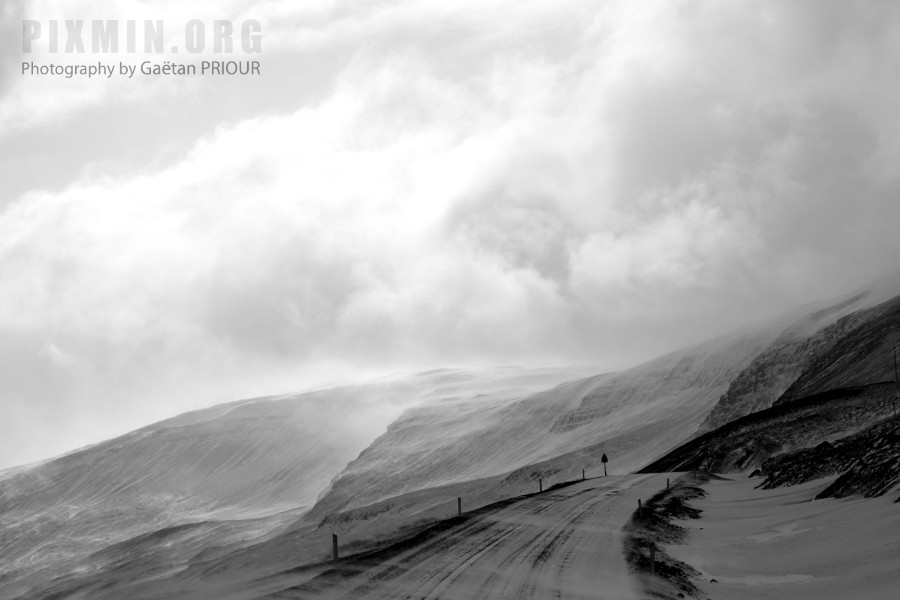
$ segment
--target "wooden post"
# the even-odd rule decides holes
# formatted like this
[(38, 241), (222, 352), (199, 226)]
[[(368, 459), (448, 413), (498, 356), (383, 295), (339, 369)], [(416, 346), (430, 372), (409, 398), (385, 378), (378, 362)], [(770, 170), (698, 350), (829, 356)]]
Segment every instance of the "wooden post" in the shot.
[[(898, 377), (898, 369), (897, 348), (896, 344), (893, 349), (894, 364), (895, 378), (895, 384), (900, 380)], [(892, 406), (894, 417), (897, 414), (896, 409), (896, 397), (892, 395)]]
[(668, 491), (670, 487), (669, 480), (669, 478), (667, 478), (666, 489)]
[(642, 503), (641, 499), (638, 499), (639, 517), (639, 518), (643, 518), (643, 514)]
[(651, 541), (650, 552), (650, 572), (651, 576), (655, 574), (655, 569), (656, 555), (655, 546)]
[(337, 561), (339, 557), (338, 548), (338, 537), (336, 534), (332, 534), (333, 550), (333, 560)]
[(582, 469), (582, 480), (584, 481), (586, 478), (585, 473), (585, 469)]
[(462, 511), (461, 501), (461, 497), (458, 497), (457, 499), (458, 515), (461, 515)]
[(539, 478), (539, 492), (542, 492), (542, 479)]

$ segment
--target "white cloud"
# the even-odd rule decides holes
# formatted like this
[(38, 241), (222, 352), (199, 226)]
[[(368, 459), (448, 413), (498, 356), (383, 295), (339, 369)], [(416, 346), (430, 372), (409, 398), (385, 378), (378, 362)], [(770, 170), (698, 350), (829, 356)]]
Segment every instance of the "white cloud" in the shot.
[[(866, 6), (807, 28), (818, 4), (612, 3), (599, 10), (589, 3), (378, 3), (365, 7), (330, 1), (294, 9), (274, 0), (259, 7), (273, 19), (273, 41), (298, 48), (354, 46), (332, 89), (324, 98), (283, 115), (251, 115), (206, 137), (178, 165), (135, 173), (86, 177), (61, 192), (30, 192), (0, 213), (0, 324), (10, 369), (44, 378), (39, 386), (23, 375), (9, 386), (22, 420), (41, 422), (31, 405), (77, 417), (94, 436), (209, 402), (301, 384), (304, 368), (367, 369), (470, 360), (592, 360), (619, 366), (820, 294), (837, 292), (891, 267), (900, 245), (887, 223), (897, 223), (898, 178), (890, 166), (898, 154), (892, 70), (898, 56), (896, 21), (880, 16), (876, 25)], [(83, 440), (60, 421), (57, 445), (36, 442), (22, 457)], [(0, 99), (2, 107), (17, 103), (15, 88)]]

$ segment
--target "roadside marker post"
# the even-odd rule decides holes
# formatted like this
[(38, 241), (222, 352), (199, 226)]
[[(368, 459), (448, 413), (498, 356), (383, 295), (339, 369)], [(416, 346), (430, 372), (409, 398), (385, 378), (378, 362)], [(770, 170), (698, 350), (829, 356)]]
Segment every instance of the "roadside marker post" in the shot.
[[(897, 348), (896, 344), (893, 349), (894, 367), (895, 383), (900, 382), (900, 377), (898, 377), (898, 369)], [(898, 415), (897, 414), (896, 407), (896, 393), (892, 397), (891, 402), (894, 416)]]
[(339, 557), (338, 548), (338, 537), (336, 534), (332, 534), (333, 557), (333, 561), (337, 561)]
[(458, 497), (457, 500), (458, 515), (461, 515), (462, 512), (461, 497)]

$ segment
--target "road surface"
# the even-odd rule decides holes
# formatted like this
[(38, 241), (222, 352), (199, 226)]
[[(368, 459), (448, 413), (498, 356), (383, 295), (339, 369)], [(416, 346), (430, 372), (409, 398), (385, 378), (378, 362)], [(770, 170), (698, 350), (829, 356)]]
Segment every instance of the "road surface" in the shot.
[(638, 498), (647, 498), (665, 485), (660, 475), (631, 475), (590, 479), (571, 486), (533, 495), (512, 503), (479, 511), (439, 531), (379, 553), (364, 561), (344, 560), (338, 567), (302, 585), (268, 596), (272, 599), (351, 599), (355, 600), (420, 599), (462, 600), (485, 599), (637, 599), (622, 551), (622, 528), (636, 507)]

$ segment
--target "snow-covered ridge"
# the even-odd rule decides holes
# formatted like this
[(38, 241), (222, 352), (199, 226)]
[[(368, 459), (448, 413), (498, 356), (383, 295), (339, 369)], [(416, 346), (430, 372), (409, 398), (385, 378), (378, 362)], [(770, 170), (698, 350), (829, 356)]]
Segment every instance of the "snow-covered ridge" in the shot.
[[(838, 341), (863, 330), (861, 349), (877, 337), (876, 354), (882, 351), (893, 313), (878, 308), (898, 294), (892, 283), (801, 308), (783, 316), (656, 359), (622, 372), (589, 376), (583, 369), (453, 368), (294, 395), (243, 401), (192, 412), (46, 462), (0, 472), (0, 597), (40, 598), (51, 592), (77, 588), (86, 576), (99, 586), (128, 560), (128, 577), (143, 576), (144, 561), (164, 560), (173, 572), (155, 573), (179, 591), (176, 574), (183, 569), (206, 576), (228, 566), (239, 577), (306, 560), (320, 560), (331, 535), (320, 524), (341, 522), (341, 513), (365, 514), (373, 504), (388, 509), (357, 520), (354, 533), (360, 540), (375, 530), (388, 535), (407, 518), (420, 518), (425, 510), (444, 510), (445, 495), (503, 484), (518, 493), (533, 487), (529, 479), (551, 473), (559, 477), (598, 467), (601, 453), (610, 456), (610, 474), (625, 474), (665, 454), (696, 433), (706, 419), (728, 419), (772, 405), (794, 383), (816, 389), (844, 377), (820, 379), (815, 371), (842, 364)], [(864, 351), (847, 365), (868, 364), (872, 353)], [(883, 374), (883, 364), (865, 377)]]
[(487, 368), (479, 370), (446, 369), (418, 375), (386, 377), (370, 383), (332, 388), (307, 393), (234, 402), (184, 414), (98, 444), (40, 463), (6, 470), (0, 478), (0, 597), (12, 597), (8, 590), (28, 589), (28, 581), (46, 581), (68, 570), (95, 551), (152, 532), (184, 524), (233, 522), (247, 539), (266, 535), (293, 520), (310, 507), (327, 484), (407, 407), (426, 402), (440, 402), (448, 398), (488, 395), (503, 397), (529, 393), (583, 373), (579, 370), (547, 368), (543, 369)]

